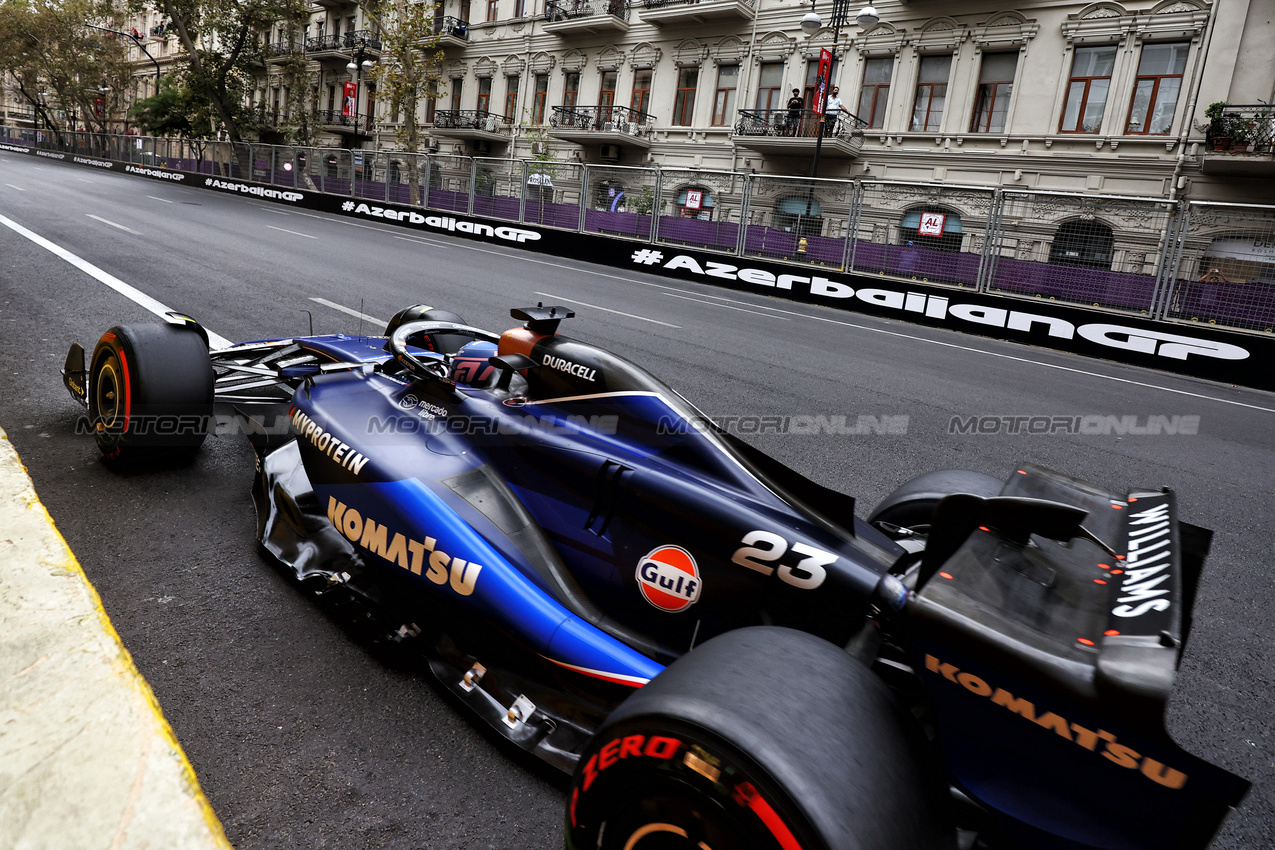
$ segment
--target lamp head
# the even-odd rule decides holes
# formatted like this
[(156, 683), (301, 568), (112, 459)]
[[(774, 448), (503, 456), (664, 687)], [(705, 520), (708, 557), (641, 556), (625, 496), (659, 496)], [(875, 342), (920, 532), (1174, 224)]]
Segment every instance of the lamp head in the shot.
[(353, 59), (346, 65), (346, 69), (351, 72), (357, 71), (359, 66)]
[(880, 18), (874, 6), (870, 2), (860, 10), (857, 16), (857, 21), (861, 27), (867, 28), (873, 26), (879, 22)]
[(822, 21), (820, 16), (813, 9), (804, 15), (800, 22), (800, 29), (808, 36), (812, 36), (822, 28)]
[(367, 70), (372, 68), (374, 64), (373, 60), (364, 59), (361, 64), (363, 69)]

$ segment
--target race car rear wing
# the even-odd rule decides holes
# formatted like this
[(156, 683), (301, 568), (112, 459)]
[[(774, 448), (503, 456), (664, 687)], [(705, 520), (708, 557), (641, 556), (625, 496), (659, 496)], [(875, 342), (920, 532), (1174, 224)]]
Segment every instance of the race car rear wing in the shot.
[[(1193, 848), (1206, 846), (1228, 809), (1242, 798), (1248, 783), (1182, 750), (1165, 731), (1164, 715), (1191, 623), (1191, 612), (1210, 533), (1178, 522), (1173, 492), (1139, 490), (1120, 496), (1045, 469), (1024, 465), (1013, 474), (998, 498), (948, 497), (936, 512), (921, 569), (928, 574), (908, 603), (914, 666), (934, 707), (942, 748), (954, 784), (997, 816), (1003, 828), (1028, 843), (1039, 843), (1039, 832), (1071, 837), (1061, 847)], [(1082, 820), (1067, 813), (1093, 810), (1096, 788), (1113, 804)]]

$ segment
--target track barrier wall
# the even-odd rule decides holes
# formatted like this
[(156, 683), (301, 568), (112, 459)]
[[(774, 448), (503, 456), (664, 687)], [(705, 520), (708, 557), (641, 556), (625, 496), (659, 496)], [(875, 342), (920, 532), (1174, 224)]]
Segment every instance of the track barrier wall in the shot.
[(823, 180), (670, 168), (638, 168), (570, 162), (156, 139), (145, 137), (0, 128), (0, 148), (196, 186), (527, 248), (531, 250), (1055, 348), (1261, 389), (1275, 390), (1275, 225), (1275, 207), (876, 181)]

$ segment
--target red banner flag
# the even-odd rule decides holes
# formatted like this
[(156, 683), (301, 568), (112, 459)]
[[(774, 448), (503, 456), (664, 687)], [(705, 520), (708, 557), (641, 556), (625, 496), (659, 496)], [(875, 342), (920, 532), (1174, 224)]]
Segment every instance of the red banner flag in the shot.
[(353, 82), (345, 82), (343, 85), (343, 94), (342, 117), (354, 117), (357, 112), (357, 85)]
[(814, 96), (813, 111), (820, 115), (824, 114), (827, 96), (832, 57), (831, 50), (821, 48), (817, 73), (816, 86)]

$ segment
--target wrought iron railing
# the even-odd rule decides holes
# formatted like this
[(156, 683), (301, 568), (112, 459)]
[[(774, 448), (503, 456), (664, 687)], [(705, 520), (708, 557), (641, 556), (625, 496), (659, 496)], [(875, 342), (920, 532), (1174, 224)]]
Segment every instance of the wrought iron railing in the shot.
[(867, 123), (854, 114), (843, 111), (827, 116), (825, 121), (812, 110), (766, 109), (742, 110), (738, 111), (735, 134), (742, 136), (759, 136), (816, 138), (821, 120), (824, 124), (823, 134), (825, 138), (846, 138), (867, 127)]
[(297, 47), (287, 42), (278, 42), (265, 46), (262, 52), (266, 58), (272, 58), (285, 56), (297, 51)]
[(1275, 105), (1257, 104), (1253, 105), (1229, 105), (1224, 108), (1220, 117), (1212, 122), (1207, 133), (1210, 149), (1218, 153), (1272, 155), (1275, 151)]
[(341, 126), (350, 127), (355, 129), (366, 128), (369, 116), (362, 114), (345, 115), (341, 110), (316, 110), (315, 119), (317, 123), (323, 126)]
[(605, 15), (610, 15), (625, 21), (629, 19), (631, 5), (629, 0), (547, 0), (544, 18), (547, 23), (554, 23), (568, 20)]
[(434, 31), (437, 34), (446, 37), (450, 36), (462, 40), (468, 40), (469, 22), (452, 16), (446, 16), (435, 20)]
[(654, 131), (655, 115), (620, 106), (608, 105), (595, 106), (554, 106), (550, 121), (550, 126), (557, 129), (577, 129), (595, 132), (617, 132), (632, 135), (649, 135)]
[(335, 50), (355, 50), (362, 42), (368, 49), (378, 50), (382, 49), (382, 43), (370, 30), (351, 31), (343, 35), (328, 35), (313, 37), (305, 40), (305, 48), (307, 52), (315, 52)]
[[(662, 9), (683, 6), (690, 6), (697, 5), (706, 0), (644, 0), (643, 5), (645, 9)], [(745, 4), (750, 7), (756, 6), (756, 0), (744, 0)]]
[(434, 128), (439, 129), (460, 129), (479, 130), (498, 133), (508, 132), (513, 119), (501, 114), (483, 110), (436, 110), (434, 117)]

